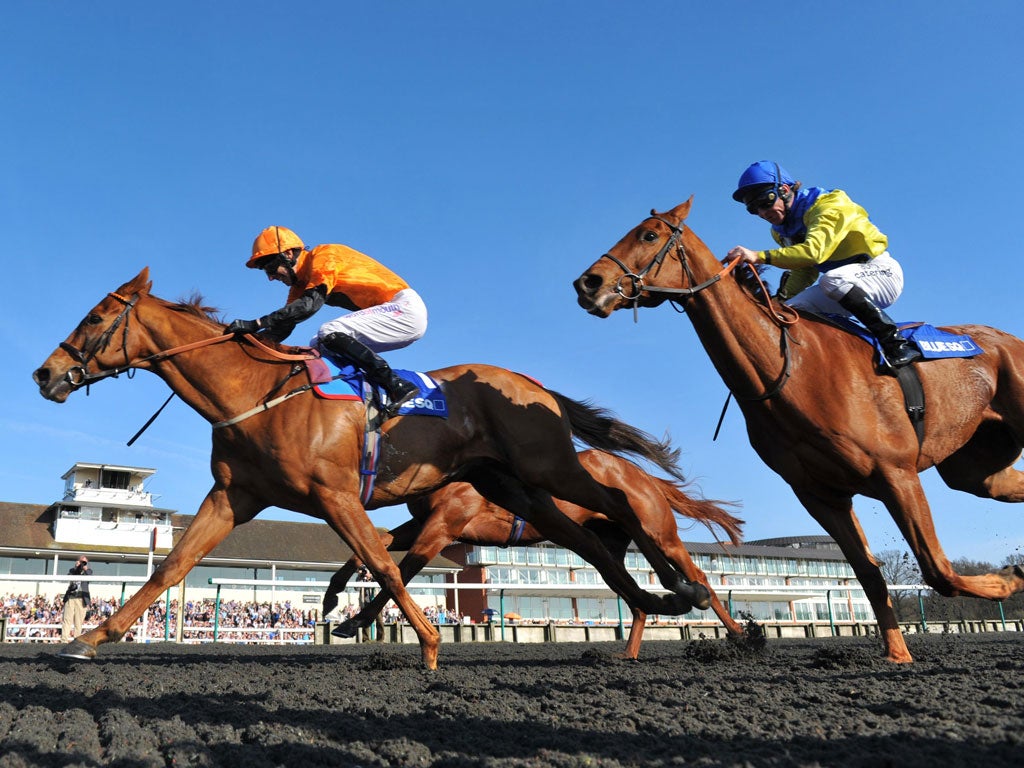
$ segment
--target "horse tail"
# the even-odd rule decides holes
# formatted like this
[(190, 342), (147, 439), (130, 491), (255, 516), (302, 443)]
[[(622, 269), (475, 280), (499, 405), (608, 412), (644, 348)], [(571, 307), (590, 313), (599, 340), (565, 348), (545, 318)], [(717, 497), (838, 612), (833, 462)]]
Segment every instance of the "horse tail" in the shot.
[(609, 411), (586, 402), (577, 401), (552, 390), (547, 390), (557, 401), (570, 421), (573, 437), (596, 449), (624, 458), (626, 453), (642, 458), (654, 464), (682, 482), (687, 480), (678, 465), (679, 449), (673, 448), (668, 440), (659, 441), (643, 431), (621, 421)]
[(734, 516), (721, 507), (722, 502), (693, 498), (684, 492), (678, 484), (662, 478), (651, 477), (657, 483), (661, 493), (675, 512), (682, 516), (703, 523), (717, 538), (716, 525), (724, 531), (734, 545), (739, 545), (742, 540), (742, 528), (744, 521)]

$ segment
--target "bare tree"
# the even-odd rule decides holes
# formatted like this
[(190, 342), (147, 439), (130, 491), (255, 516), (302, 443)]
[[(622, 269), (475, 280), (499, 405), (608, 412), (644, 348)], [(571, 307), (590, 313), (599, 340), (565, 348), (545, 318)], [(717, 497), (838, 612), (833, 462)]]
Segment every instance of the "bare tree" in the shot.
[(913, 620), (917, 615), (917, 593), (909, 590), (891, 589), (894, 585), (921, 584), (921, 575), (916, 563), (909, 552), (892, 549), (879, 552), (876, 556), (883, 576), (890, 587), (890, 598), (898, 620), (902, 622)]

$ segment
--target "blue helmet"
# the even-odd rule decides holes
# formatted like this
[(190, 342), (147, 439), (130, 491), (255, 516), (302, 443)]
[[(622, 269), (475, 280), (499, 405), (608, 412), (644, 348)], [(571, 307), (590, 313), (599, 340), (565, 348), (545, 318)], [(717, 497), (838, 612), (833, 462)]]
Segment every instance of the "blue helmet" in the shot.
[(738, 202), (742, 202), (757, 188), (769, 186), (776, 187), (781, 184), (792, 185), (796, 182), (791, 175), (777, 163), (773, 161), (763, 160), (752, 164), (743, 172), (739, 180), (736, 191), (731, 196)]

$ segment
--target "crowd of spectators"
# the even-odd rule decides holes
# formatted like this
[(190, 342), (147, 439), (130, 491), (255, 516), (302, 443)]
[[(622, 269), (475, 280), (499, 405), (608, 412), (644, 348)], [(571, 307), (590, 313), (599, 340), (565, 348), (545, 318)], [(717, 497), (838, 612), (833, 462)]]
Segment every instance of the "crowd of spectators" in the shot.
[[(288, 601), (276, 602), (244, 602), (231, 600), (221, 601), (219, 616), (215, 616), (216, 602), (211, 599), (185, 601), (182, 625), (184, 642), (212, 642), (215, 622), (219, 641), (231, 642), (312, 643), (315, 624), (321, 619), (319, 609), (304, 610)], [(63, 601), (60, 596), (53, 597), (22, 594), (1, 597), (0, 615), (6, 618), (8, 639), (38, 642), (60, 642)], [(165, 602), (161, 600), (153, 604), (146, 613), (147, 637), (160, 639), (168, 629), (172, 637), (177, 628), (178, 600), (171, 600), (169, 622)], [(118, 609), (119, 600), (93, 598), (85, 622), (85, 629), (91, 629)], [(457, 624), (464, 620), (456, 611), (439, 606), (426, 606), (423, 612), (431, 622), (437, 624)], [(382, 616), (385, 623), (396, 623), (403, 620), (401, 612), (393, 603), (389, 603)], [(337, 619), (347, 618), (358, 612), (358, 606), (349, 604), (339, 609)], [(141, 619), (125, 639), (133, 640), (141, 625)]]
[[(219, 615), (215, 617), (216, 602), (212, 600), (186, 600), (183, 615), (183, 639), (187, 642), (212, 641), (215, 622), (218, 630), (218, 639), (231, 642), (312, 642), (314, 625), (319, 618), (319, 610), (303, 610), (288, 601), (269, 603), (221, 601)], [(62, 598), (22, 594), (3, 597), (0, 612), (6, 619), (8, 639), (26, 639), (39, 642), (59, 642), (63, 602)], [(154, 603), (148, 610), (146, 616), (149, 637), (160, 637), (168, 626), (173, 636), (177, 626), (178, 600), (170, 602), (169, 622), (164, 600)], [(117, 610), (119, 600), (93, 598), (84, 624), (88, 630)], [(134, 632), (125, 638), (133, 639)]]

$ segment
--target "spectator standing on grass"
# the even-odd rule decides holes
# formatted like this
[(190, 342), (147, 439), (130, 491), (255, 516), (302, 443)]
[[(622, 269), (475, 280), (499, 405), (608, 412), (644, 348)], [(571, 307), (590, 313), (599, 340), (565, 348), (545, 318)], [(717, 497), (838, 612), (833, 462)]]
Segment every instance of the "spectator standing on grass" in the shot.
[[(80, 635), (91, 600), (88, 581), (71, 580), (63, 599), (63, 612), (61, 636), (62, 641), (67, 642)], [(76, 576), (91, 576), (93, 572), (86, 556), (81, 556), (73, 567), (69, 571), (69, 575)]]

